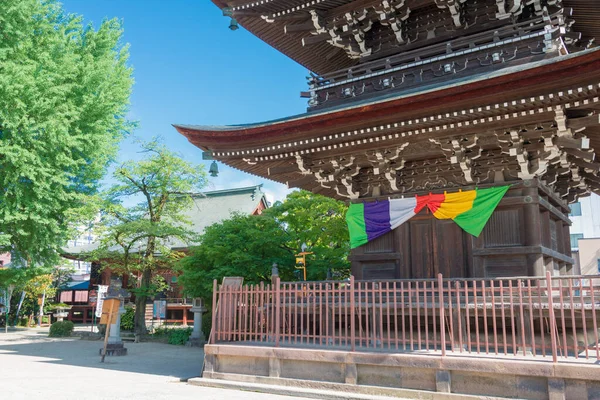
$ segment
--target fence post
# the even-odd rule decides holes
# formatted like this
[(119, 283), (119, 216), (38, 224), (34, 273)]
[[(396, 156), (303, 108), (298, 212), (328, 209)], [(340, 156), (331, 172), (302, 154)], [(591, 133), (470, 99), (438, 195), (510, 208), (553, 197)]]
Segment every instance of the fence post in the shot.
[(351, 312), (350, 327), (351, 331), (350, 333), (351, 339), (351, 351), (355, 352), (355, 289), (355, 285), (354, 278), (351, 274), (350, 279), (350, 306)]
[(553, 302), (552, 295), (552, 283), (550, 270), (546, 272), (547, 290), (548, 306), (549, 310), (550, 330), (551, 339), (552, 353), (553, 362), (556, 363), (557, 361), (557, 353), (556, 322), (554, 314)]
[(280, 295), (281, 297), (280, 288), (280, 280), (279, 276), (276, 276), (273, 283), (275, 287), (275, 332), (274, 331), (275, 337), (275, 347), (279, 347), (280, 333), (279, 335), (281, 321), (280, 319), (281, 307)]
[(216, 322), (217, 308), (218, 310), (217, 304), (218, 306), (217, 299), (217, 290), (218, 286), (217, 281), (218, 280), (214, 279), (213, 284), (213, 293), (212, 316), (212, 324), (208, 342), (209, 344), (213, 344), (213, 340), (217, 341), (214, 335), (214, 334), (216, 334), (217, 327)]
[(443, 277), (440, 272), (438, 275), (438, 291), (440, 311), (440, 323), (441, 343), (442, 357), (446, 355), (446, 348), (445, 325), (445, 311), (444, 306), (443, 283)]

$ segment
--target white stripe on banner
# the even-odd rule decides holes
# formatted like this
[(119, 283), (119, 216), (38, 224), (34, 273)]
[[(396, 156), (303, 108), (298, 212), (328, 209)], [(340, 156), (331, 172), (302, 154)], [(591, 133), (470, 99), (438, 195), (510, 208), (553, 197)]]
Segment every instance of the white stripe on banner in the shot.
[(392, 230), (396, 228), (411, 218), (416, 215), (415, 210), (417, 203), (417, 199), (414, 197), (410, 198), (400, 199), (393, 199), (389, 200), (390, 204), (390, 224)]

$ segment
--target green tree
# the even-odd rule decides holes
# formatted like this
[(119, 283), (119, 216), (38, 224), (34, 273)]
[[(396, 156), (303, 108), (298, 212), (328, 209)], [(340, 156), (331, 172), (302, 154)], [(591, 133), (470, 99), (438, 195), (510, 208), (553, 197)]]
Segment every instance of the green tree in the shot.
[[(38, 310), (38, 326), (41, 326), (46, 300), (48, 298), (52, 298), (56, 295), (57, 289), (53, 284), (54, 278), (51, 272), (34, 276), (27, 280), (24, 285), (24, 291), (26, 292), (26, 296), (35, 307), (35, 303), (39, 305)], [(38, 304), (38, 300), (42, 302)]]
[(21, 268), (4, 268), (0, 270), (0, 290), (4, 291), (6, 303), (5, 306), (5, 332), (8, 332), (9, 319), (11, 300), (15, 289), (22, 287), (28, 279), (28, 275), (26, 270)]
[[(140, 278), (134, 291), (135, 297), (135, 329), (136, 337), (146, 332), (145, 319), (145, 307), (147, 298), (164, 289), (164, 280), (157, 278), (156, 273), (162, 269), (170, 269), (175, 260), (181, 258), (181, 253), (172, 250), (170, 241), (176, 239), (188, 242), (195, 240), (195, 233), (189, 229), (190, 222), (185, 216), (185, 211), (189, 210), (193, 203), (192, 194), (206, 185), (206, 175), (203, 167), (191, 164), (179, 157), (157, 141), (141, 144), (146, 156), (142, 161), (128, 161), (115, 170), (112, 178), (117, 182), (105, 193), (106, 203), (102, 224), (104, 229), (100, 248), (88, 256), (91, 260), (100, 261), (112, 271), (131, 274)], [(127, 207), (122, 204), (126, 202), (138, 201), (133, 206)]]
[(57, 252), (70, 236), (69, 230), (90, 212), (88, 197), (95, 192), (108, 164), (115, 156), (120, 140), (131, 125), (125, 118), (132, 84), (132, 69), (127, 66), (128, 47), (121, 44), (122, 26), (117, 20), (105, 20), (96, 31), (91, 25), (83, 26), (81, 16), (65, 14), (57, 0), (2, 0), (0, 7), (0, 252), (12, 250), (16, 257), (21, 257), (30, 265), (42, 264), (53, 265), (57, 262)]
[(208, 227), (201, 237), (200, 245), (192, 249), (191, 254), (180, 261), (178, 267), (182, 273), (179, 280), (188, 295), (196, 297), (203, 297), (209, 301), (214, 279), (220, 280), (226, 276), (243, 276), (246, 283), (255, 284), (269, 280), (273, 263), (277, 264), (281, 280), (296, 280), (295, 267), (295, 254), (299, 252), (302, 244), (306, 243), (314, 254), (307, 257), (307, 280), (324, 280), (330, 272), (341, 278), (349, 276), (349, 264), (347, 257), (349, 250), (349, 241), (345, 218), (346, 206), (339, 201), (304, 191), (291, 192), (283, 203), (279, 202), (258, 216), (236, 215), (229, 219)]

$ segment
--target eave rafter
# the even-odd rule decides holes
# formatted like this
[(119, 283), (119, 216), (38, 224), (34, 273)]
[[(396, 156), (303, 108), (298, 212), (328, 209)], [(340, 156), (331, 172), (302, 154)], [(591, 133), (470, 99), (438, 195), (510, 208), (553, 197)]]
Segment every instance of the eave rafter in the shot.
[[(455, 122), (448, 132), (460, 129), (468, 134), (447, 136), (440, 130), (425, 128), (422, 133), (430, 133), (418, 141), (405, 140), (394, 146), (380, 144), (372, 150), (362, 150), (357, 147), (338, 155), (328, 155), (334, 150), (331, 146), (324, 156), (308, 151), (293, 155), (294, 162), (285, 161), (285, 157), (267, 170), (270, 178), (287, 183), (291, 187), (318, 188), (333, 193), (339, 198), (353, 199), (378, 193), (405, 193), (410, 191), (493, 182), (499, 179), (515, 180), (542, 179), (568, 201), (572, 201), (588, 190), (598, 190), (600, 163), (595, 162), (595, 153), (585, 132), (587, 127), (600, 125), (600, 117), (595, 106), (600, 100), (597, 96), (587, 100), (579, 100), (541, 109), (539, 122), (533, 122), (528, 111), (515, 112), (498, 119), (505, 125), (511, 119), (531, 122), (504, 129), (485, 130), (485, 124), (471, 128), (464, 122), (457, 122), (456, 117), (462, 113), (448, 115)], [(250, 165), (272, 160), (271, 157), (244, 159)], [(573, 98), (584, 91), (568, 91), (561, 94), (563, 98), (567, 95)], [(432, 126), (426, 117), (419, 122)], [(595, 95), (595, 90), (588, 89), (587, 95)], [(503, 105), (510, 108), (514, 102)], [(486, 108), (477, 108), (481, 114)], [(471, 118), (477, 110), (471, 110)], [(340, 152), (346, 146), (339, 146)], [(554, 96), (547, 96), (546, 101)], [(490, 121), (497, 121), (494, 116)], [(375, 142), (372, 138), (366, 141)]]

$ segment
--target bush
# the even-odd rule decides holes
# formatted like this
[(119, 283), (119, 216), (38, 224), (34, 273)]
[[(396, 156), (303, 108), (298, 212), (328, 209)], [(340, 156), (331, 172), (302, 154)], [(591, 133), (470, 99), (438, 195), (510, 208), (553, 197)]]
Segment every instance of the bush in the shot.
[(129, 331), (133, 331), (135, 326), (134, 321), (135, 313), (135, 309), (132, 307), (126, 307), (125, 309), (125, 313), (121, 316), (120, 325), (120, 329), (122, 330)]
[(174, 329), (169, 332), (168, 341), (169, 344), (178, 345), (185, 345), (189, 339), (190, 336), (192, 332), (192, 328), (186, 328), (184, 329)]
[(49, 337), (67, 337), (71, 336), (71, 334), (74, 328), (74, 323), (70, 321), (60, 321), (52, 324), (50, 328)]

